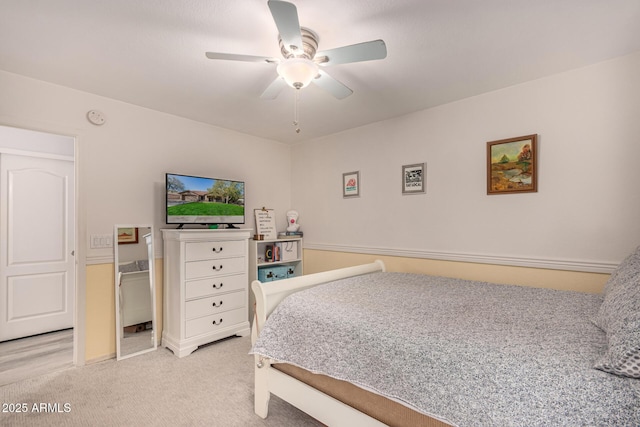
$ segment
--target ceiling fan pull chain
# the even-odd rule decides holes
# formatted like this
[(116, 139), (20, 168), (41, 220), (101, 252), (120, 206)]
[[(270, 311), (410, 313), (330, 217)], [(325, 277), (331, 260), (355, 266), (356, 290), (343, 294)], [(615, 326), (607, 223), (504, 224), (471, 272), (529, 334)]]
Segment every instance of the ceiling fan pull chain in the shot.
[(294, 106), (294, 118), (293, 125), (296, 126), (296, 130), (295, 128), (296, 133), (300, 133), (300, 128), (298, 127), (299, 121), (298, 102), (299, 104), (299, 94), (300, 90), (297, 88), (295, 89)]

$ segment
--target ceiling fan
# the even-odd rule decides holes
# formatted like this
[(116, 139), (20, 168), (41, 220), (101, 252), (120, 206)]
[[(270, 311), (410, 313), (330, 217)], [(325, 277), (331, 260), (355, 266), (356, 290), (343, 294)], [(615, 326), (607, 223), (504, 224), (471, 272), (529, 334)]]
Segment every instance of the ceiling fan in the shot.
[(288, 85), (299, 90), (312, 82), (340, 100), (351, 95), (353, 91), (320, 68), (325, 66), (372, 60), (383, 59), (387, 56), (386, 45), (382, 39), (322, 51), (318, 51), (318, 35), (311, 30), (300, 26), (296, 6), (289, 2), (277, 0), (270, 0), (267, 2), (279, 33), (279, 44), (283, 58), (279, 58), (214, 52), (206, 52), (206, 58), (220, 60), (230, 60), (250, 62), (264, 62), (270, 64), (277, 64), (278, 77), (271, 83), (261, 95), (262, 99), (274, 99)]

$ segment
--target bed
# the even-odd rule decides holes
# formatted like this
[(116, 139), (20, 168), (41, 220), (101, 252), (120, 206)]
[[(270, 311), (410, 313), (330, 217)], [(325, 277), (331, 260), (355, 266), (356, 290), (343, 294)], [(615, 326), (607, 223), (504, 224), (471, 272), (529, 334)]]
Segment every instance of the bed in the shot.
[(121, 312), (121, 327), (127, 327), (144, 324), (152, 321), (152, 314), (150, 278), (150, 274), (148, 260), (140, 260), (119, 264), (118, 278), (119, 290), (119, 305)]
[(256, 298), (252, 353), (255, 357), (255, 414), (267, 418), (270, 394), (275, 394), (328, 426), (377, 425), (420, 426), (520, 426), (547, 425), (640, 426), (640, 247), (614, 270), (601, 295), (506, 285), (404, 273), (386, 272), (382, 261), (265, 284), (255, 281), (251, 285)]

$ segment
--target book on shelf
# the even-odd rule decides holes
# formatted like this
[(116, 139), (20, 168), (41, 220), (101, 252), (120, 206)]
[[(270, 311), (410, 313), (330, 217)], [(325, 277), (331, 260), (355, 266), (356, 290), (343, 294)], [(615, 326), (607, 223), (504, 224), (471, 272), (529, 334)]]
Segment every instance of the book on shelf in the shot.
[[(272, 245), (266, 245), (265, 250), (265, 254), (263, 262), (269, 263), (274, 262), (278, 262), (282, 260), (282, 249), (280, 243), (276, 243)], [(260, 257), (259, 260), (260, 263)]]

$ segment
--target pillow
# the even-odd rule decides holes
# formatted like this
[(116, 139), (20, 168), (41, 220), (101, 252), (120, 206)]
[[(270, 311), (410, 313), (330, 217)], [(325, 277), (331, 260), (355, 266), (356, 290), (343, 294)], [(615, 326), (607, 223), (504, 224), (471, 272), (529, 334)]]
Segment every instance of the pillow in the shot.
[[(637, 312), (639, 301), (633, 301), (632, 297), (640, 291), (640, 245), (636, 250), (620, 263), (611, 275), (604, 288), (604, 300), (594, 321), (595, 324), (606, 332), (611, 321), (618, 319), (625, 313)], [(621, 308), (625, 308), (621, 314), (620, 310)]]
[(637, 315), (635, 320), (624, 319), (620, 321), (613, 328), (613, 332), (607, 332), (607, 337), (608, 343), (607, 352), (595, 363), (594, 368), (617, 375), (634, 378), (640, 378), (640, 316)]
[(149, 270), (149, 260), (139, 260), (137, 261), (136, 261), (138, 268), (141, 271), (145, 271)]
[(139, 269), (137, 264), (134, 260), (134, 262), (119, 265), (119, 272), (124, 273), (134, 272), (139, 271)]
[(625, 259), (614, 271), (605, 286), (603, 302), (594, 321), (606, 334), (608, 343), (606, 354), (597, 361), (594, 368), (615, 374), (635, 378), (640, 378), (640, 246)]
[(606, 294), (616, 289), (617, 287), (629, 285), (629, 279), (637, 278), (640, 271), (640, 246), (639, 246), (622, 261), (614, 271), (605, 285), (604, 292)]

